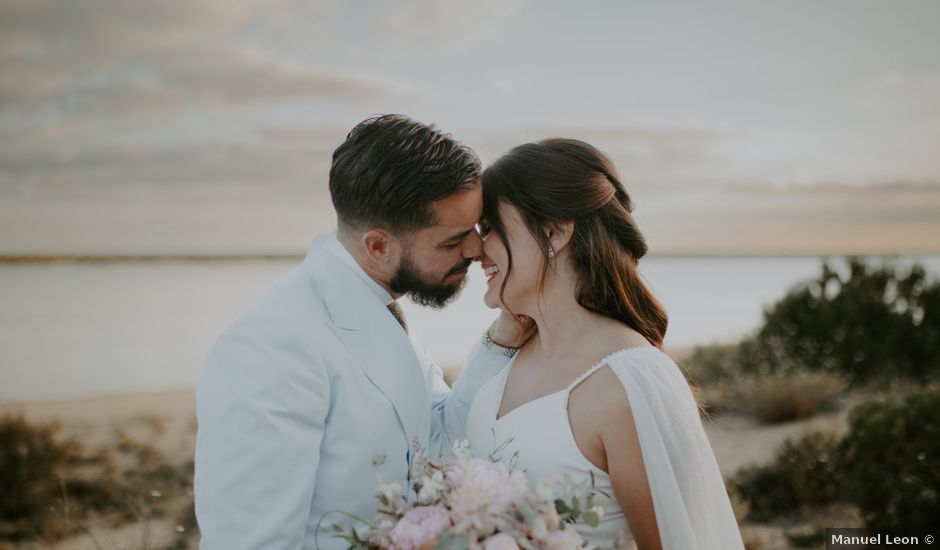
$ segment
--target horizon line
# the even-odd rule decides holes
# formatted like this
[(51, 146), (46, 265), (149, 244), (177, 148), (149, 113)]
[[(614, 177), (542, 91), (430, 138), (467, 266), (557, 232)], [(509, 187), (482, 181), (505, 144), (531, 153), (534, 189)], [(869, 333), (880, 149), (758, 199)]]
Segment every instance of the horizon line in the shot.
[[(305, 253), (173, 253), (127, 254), (120, 253), (106, 254), (84, 253), (0, 253), (0, 265), (6, 264), (105, 263), (214, 262), (253, 261), (281, 261), (292, 260), (303, 261)], [(831, 252), (805, 252), (774, 252), (768, 253), (746, 252), (668, 252), (647, 254), (644, 258), (682, 259), (711, 258), (746, 259), (794, 258), (863, 257), (905, 257), (916, 256), (931, 257), (940, 256), (940, 251), (863, 252), (853, 251)]]

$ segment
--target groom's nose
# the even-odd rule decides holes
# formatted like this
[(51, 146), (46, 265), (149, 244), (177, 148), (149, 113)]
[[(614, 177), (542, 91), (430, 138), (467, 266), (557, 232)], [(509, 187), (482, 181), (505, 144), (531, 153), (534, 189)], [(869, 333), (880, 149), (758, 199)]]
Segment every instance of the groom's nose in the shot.
[(468, 259), (475, 260), (482, 255), (483, 251), (482, 240), (476, 231), (472, 231), (465, 240), (462, 252), (463, 257)]

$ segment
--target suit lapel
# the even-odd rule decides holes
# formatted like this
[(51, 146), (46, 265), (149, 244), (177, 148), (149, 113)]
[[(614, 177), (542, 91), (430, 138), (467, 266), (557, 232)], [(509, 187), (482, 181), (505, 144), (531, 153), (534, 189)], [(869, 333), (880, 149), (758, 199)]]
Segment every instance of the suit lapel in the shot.
[(358, 274), (329, 251), (325, 241), (330, 237), (320, 237), (312, 244), (304, 264), (317, 282), (323, 299), (336, 328), (335, 332), (368, 378), (392, 403), (403, 432), (409, 443), (416, 437), (426, 446), (425, 418), (430, 412), (423, 373), (411, 341), (388, 309), (376, 296)]

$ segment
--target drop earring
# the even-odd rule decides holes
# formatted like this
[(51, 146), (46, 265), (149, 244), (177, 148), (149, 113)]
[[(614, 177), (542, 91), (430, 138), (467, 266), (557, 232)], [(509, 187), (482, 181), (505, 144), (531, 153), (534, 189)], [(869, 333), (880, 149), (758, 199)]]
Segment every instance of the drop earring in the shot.
[(553, 248), (554, 247), (549, 246), (548, 251), (548, 257), (551, 259), (555, 257), (555, 252)]

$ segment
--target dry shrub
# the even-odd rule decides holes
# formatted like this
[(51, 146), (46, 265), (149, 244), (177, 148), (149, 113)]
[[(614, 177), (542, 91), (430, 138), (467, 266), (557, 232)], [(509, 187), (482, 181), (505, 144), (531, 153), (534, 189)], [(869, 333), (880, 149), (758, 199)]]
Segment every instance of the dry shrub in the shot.
[(191, 494), (192, 462), (174, 464), (154, 446), (134, 439), (119, 431), (115, 448), (90, 449), (73, 439), (65, 438), (59, 424), (32, 424), (18, 416), (0, 417), (0, 541), (16, 542), (29, 540), (51, 543), (76, 534), (85, 533), (90, 524), (116, 527), (132, 522), (148, 522), (151, 518), (164, 514), (161, 502)]
[[(71, 526), (77, 512), (72, 505), (82, 501), (68, 498), (64, 473), (71, 468), (87, 468), (94, 461), (85, 454), (83, 447), (73, 440), (61, 440), (61, 426), (57, 424), (32, 425), (20, 416), (7, 416), (0, 419), (0, 519), (0, 540), (16, 541), (46, 537), (61, 538), (72, 533)], [(99, 496), (103, 487), (81, 483), (79, 498), (89, 495)]]
[(737, 401), (741, 411), (754, 416), (763, 422), (769, 424), (810, 418), (821, 412), (835, 410), (838, 399), (845, 389), (845, 384), (833, 376), (821, 373), (800, 373), (786, 376), (773, 376), (745, 379), (736, 390)]
[(821, 412), (836, 410), (847, 385), (844, 381), (828, 374), (803, 372), (794, 374), (760, 376), (740, 374), (735, 378), (725, 377), (694, 389), (708, 413), (739, 413), (753, 416), (763, 423), (771, 424), (810, 418)]
[(690, 383), (699, 387), (711, 387), (735, 380), (740, 376), (737, 361), (738, 347), (735, 343), (731, 345), (713, 345), (696, 347), (688, 358), (681, 362), (687, 378)]

